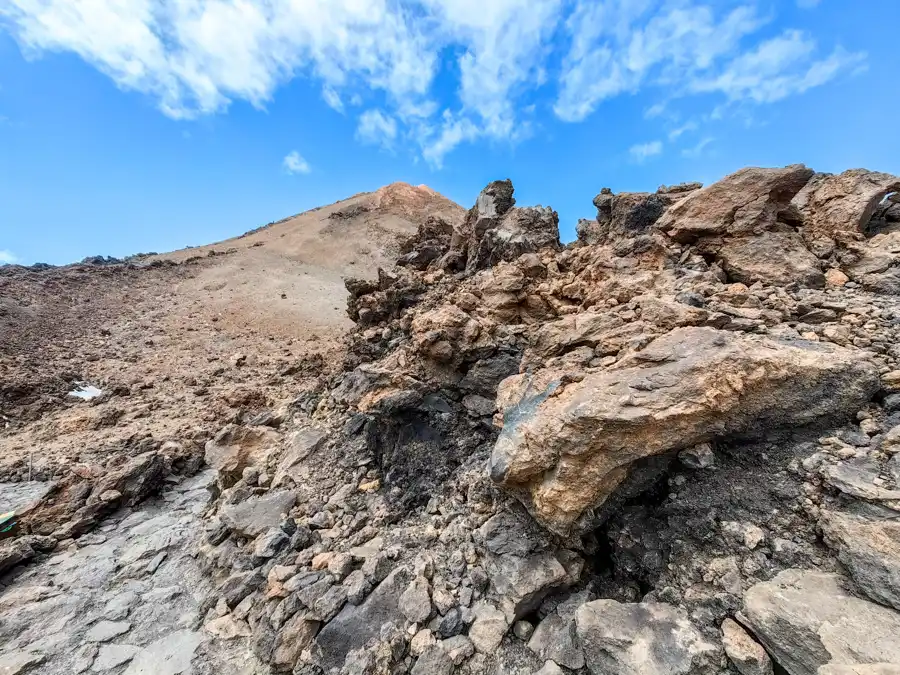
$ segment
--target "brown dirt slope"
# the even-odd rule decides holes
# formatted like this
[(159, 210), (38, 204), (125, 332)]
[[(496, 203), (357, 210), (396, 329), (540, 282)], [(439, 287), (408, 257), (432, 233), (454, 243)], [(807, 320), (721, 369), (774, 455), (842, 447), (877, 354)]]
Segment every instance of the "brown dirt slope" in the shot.
[[(336, 364), (339, 339), (348, 325), (343, 276), (375, 277), (378, 267), (392, 265), (401, 242), (431, 214), (453, 221), (464, 218), (464, 209), (426, 187), (397, 183), (283, 220), (219, 244), (143, 258), (132, 264), (95, 265), (81, 264), (51, 269), (0, 267), (0, 479), (27, 477), (29, 461), (35, 477), (46, 479), (66, 474), (73, 463), (99, 464), (152, 438), (154, 444), (169, 439), (199, 445), (223, 423), (264, 410), (295, 394), (302, 378), (318, 376), (328, 364)], [(104, 390), (101, 398), (86, 402), (66, 395), (81, 380)]]

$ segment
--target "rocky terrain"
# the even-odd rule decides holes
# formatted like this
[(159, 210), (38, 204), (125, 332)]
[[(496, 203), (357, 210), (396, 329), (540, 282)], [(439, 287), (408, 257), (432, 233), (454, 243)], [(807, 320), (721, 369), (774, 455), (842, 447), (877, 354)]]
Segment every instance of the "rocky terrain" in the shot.
[[(17, 509), (17, 530), (0, 544), (0, 668), (8, 672), (389, 674), (503, 673), (884, 675), (900, 670), (900, 178), (861, 169), (828, 176), (796, 165), (777, 169), (746, 168), (706, 188), (692, 182), (643, 193), (599, 192), (596, 218), (578, 223), (578, 241), (563, 247), (552, 208), (517, 206), (509, 180), (488, 184), (467, 213), (424, 188), (394, 186), (306, 215), (322, 251), (358, 251), (355, 258), (307, 252), (296, 222), (277, 223), (218, 248), (61, 269), (8, 268), (0, 272), (2, 410), (0, 510)], [(280, 303), (318, 282), (315, 302)], [(349, 323), (322, 309), (345, 304)], [(346, 293), (335, 291), (334, 276), (345, 276)]]

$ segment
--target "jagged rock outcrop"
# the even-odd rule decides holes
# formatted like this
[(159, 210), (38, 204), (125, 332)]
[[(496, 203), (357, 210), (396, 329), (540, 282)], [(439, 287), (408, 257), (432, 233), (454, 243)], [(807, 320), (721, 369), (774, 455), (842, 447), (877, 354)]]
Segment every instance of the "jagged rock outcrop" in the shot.
[(449, 250), (440, 262), (442, 268), (450, 270), (465, 270), (471, 272), (490, 267), (501, 261), (511, 261), (526, 253), (532, 253), (546, 247), (559, 248), (558, 216), (552, 209), (539, 207), (515, 208), (514, 187), (509, 179), (490, 183), (481, 193), (460, 228), (452, 234)]
[(491, 478), (519, 494), (528, 508), (543, 525), (561, 534), (597, 525), (590, 511), (603, 505), (628, 476), (632, 466), (644, 458), (671, 453), (702, 443), (725, 440), (738, 435), (756, 435), (773, 429), (798, 426), (831, 417), (844, 418), (863, 405), (879, 387), (876, 368), (853, 352), (807, 342), (785, 343), (706, 328), (677, 328), (614, 366), (597, 372), (584, 371), (575, 379), (563, 370), (549, 370), (514, 377), (503, 382), (504, 428), (490, 459)]

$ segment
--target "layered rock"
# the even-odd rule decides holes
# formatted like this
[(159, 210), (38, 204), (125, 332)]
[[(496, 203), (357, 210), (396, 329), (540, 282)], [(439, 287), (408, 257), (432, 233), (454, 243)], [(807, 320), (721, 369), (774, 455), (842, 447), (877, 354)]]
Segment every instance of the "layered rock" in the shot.
[(609, 369), (581, 374), (576, 380), (563, 370), (548, 370), (514, 377), (500, 385), (505, 391), (515, 390), (516, 395), (500, 394), (505, 399), (504, 428), (491, 456), (490, 469), (492, 479), (516, 492), (539, 522), (561, 534), (596, 524), (591, 510), (601, 507), (629, 475), (632, 465), (646, 458), (671, 453), (702, 443), (845, 416), (860, 407), (879, 387), (876, 369), (854, 352), (805, 342), (788, 343), (705, 328), (677, 328)]

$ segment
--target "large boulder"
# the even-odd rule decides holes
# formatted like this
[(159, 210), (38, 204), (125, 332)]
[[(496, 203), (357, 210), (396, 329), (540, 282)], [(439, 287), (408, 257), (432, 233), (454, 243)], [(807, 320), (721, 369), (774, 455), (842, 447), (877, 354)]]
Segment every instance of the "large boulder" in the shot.
[(732, 280), (748, 284), (763, 281), (769, 284), (782, 285), (797, 283), (807, 287), (822, 288), (826, 282), (818, 258), (806, 248), (800, 235), (788, 228), (783, 231), (769, 231), (755, 235), (725, 239), (718, 248), (716, 253), (724, 269)]
[(853, 596), (843, 578), (834, 574), (800, 570), (786, 570), (770, 581), (756, 584), (745, 593), (743, 610), (739, 617), (740, 621), (752, 630), (775, 660), (789, 675), (816, 675), (823, 672), (871, 672), (866, 670), (821, 669), (828, 665), (835, 667), (874, 664), (900, 664), (900, 613)]
[(892, 512), (883, 519), (870, 519), (846, 513), (827, 511), (822, 514), (819, 522), (826, 544), (837, 551), (838, 557), (858, 586), (870, 599), (900, 611), (900, 522), (896, 522), (896, 513)]
[(710, 675), (721, 672), (719, 649), (705, 638), (691, 623), (683, 610), (661, 603), (622, 603), (611, 600), (598, 600), (583, 604), (577, 611), (575, 617), (578, 638), (583, 648), (587, 667), (594, 675)]
[(626, 193), (614, 194), (607, 187), (592, 200), (598, 212), (595, 221), (581, 221), (576, 229), (579, 241), (586, 244), (600, 244), (623, 237), (633, 237), (648, 234), (656, 223), (681, 194), (671, 195), (664, 193)]
[(852, 169), (837, 175), (818, 174), (794, 199), (794, 205), (803, 217), (803, 235), (812, 249), (818, 253), (827, 253), (835, 243), (844, 244), (862, 239), (868, 224), (884, 199), (890, 193), (900, 191), (900, 177), (861, 169)]
[(677, 328), (608, 369), (576, 373), (550, 369), (510, 377), (502, 383), (498, 397), (504, 408), (504, 426), (492, 452), (489, 468), (492, 479), (513, 491), (542, 524), (561, 535), (597, 524), (592, 510), (602, 505), (628, 477), (631, 467), (648, 458), (665, 455), (703, 443), (852, 415), (879, 389), (877, 368), (857, 352), (822, 343), (791, 342), (706, 328)]
[(718, 235), (739, 236), (762, 232), (775, 226), (781, 213), (787, 209), (792, 199), (806, 184), (814, 174), (812, 170), (800, 164), (781, 168), (744, 168), (703, 189), (692, 192), (687, 197), (670, 208), (660, 220), (657, 226), (678, 241), (689, 243), (703, 237)]
[(156, 451), (148, 451), (130, 459), (121, 466), (104, 475), (94, 486), (91, 495), (88, 500), (88, 504), (98, 503), (111, 493), (120, 493), (120, 503), (129, 506), (135, 506), (149, 496), (155, 493), (161, 486), (168, 469), (165, 457)]

